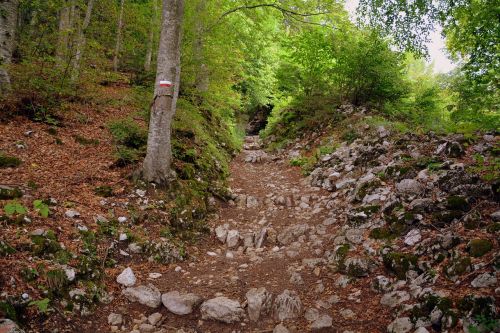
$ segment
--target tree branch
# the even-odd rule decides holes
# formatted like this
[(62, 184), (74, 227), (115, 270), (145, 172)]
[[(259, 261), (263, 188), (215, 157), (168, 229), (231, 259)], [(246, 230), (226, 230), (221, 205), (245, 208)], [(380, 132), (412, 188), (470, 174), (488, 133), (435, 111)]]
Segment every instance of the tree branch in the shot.
[[(233, 8), (223, 13), (212, 26), (208, 30), (210, 31), (213, 27), (217, 25), (227, 16), (235, 12), (242, 10), (253, 9), (265, 7), (272, 8), (280, 11), (283, 15), (296, 18), (297, 16), (302, 17), (306, 17), (322, 15), (332, 13), (328, 11), (311, 13), (302, 13), (289, 9), (283, 7), (275, 3), (262, 3), (264, 4), (249, 5), (245, 5)], [(311, 22), (300, 21), (307, 24)]]

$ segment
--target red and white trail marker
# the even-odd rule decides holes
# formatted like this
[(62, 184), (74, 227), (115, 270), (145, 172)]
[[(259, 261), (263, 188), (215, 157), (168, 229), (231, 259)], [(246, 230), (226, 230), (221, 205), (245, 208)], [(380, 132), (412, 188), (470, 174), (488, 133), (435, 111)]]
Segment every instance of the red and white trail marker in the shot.
[(170, 87), (174, 84), (170, 81), (166, 80), (160, 80), (159, 84), (161, 88), (162, 87)]

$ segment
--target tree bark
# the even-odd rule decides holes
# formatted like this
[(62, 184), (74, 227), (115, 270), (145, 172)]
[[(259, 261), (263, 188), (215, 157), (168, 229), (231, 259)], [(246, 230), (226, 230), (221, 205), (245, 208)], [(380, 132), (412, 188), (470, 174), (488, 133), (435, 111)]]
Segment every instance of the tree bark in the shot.
[(114, 55), (113, 66), (114, 71), (116, 72), (118, 71), (119, 61), (119, 56), (121, 45), (121, 39), (123, 24), (123, 16), (125, 0), (121, 0), (120, 8), (119, 21), (118, 19), (117, 34), (116, 43)]
[(11, 83), (9, 74), (7, 70), (4, 66), (10, 64), (12, 60), (12, 55), (15, 45), (15, 37), (17, 22), (17, 16), (19, 4), (18, 0), (4, 0), (0, 2), (0, 95), (9, 91), (11, 87)]
[(197, 67), (195, 74), (195, 86), (198, 92), (203, 94), (208, 90), (209, 84), (209, 76), (208, 69), (204, 61), (204, 35), (203, 16), (206, 9), (206, 0), (199, 0), (195, 9), (197, 18), (195, 27), (196, 33), (193, 51), (194, 53), (194, 60)]
[(85, 18), (79, 29), (79, 32), (77, 38), (75, 49), (75, 56), (74, 54), (72, 73), (71, 79), (74, 83), (78, 79), (79, 75), (80, 64), (84, 47), (85, 47), (86, 41), (85, 32), (88, 27), (90, 23), (92, 11), (93, 10), (94, 0), (88, 0)]
[(60, 9), (59, 18), (58, 45), (56, 51), (56, 61), (58, 66), (62, 66), (67, 58), (69, 47), (69, 39), (72, 26), (71, 27), (72, 12), (74, 9), (72, 5), (71, 1), (64, 1), (64, 7)]
[[(180, 53), (182, 34), (182, 24), (184, 12), (184, 0), (163, 0), (162, 15), (162, 23), (160, 41), (158, 55), (156, 80), (154, 98), (152, 103), (147, 146), (147, 153), (143, 165), (143, 176), (146, 181), (161, 184), (165, 184), (170, 180), (171, 176), (172, 149), (171, 144), (171, 125), (176, 109), (176, 105), (179, 91), (180, 75), (181, 71), (180, 64)], [(173, 85), (169, 87), (160, 87), (160, 81), (170, 81)]]
[(149, 34), (148, 39), (148, 43), (145, 61), (144, 68), (145, 71), (147, 72), (151, 70), (151, 66), (153, 50), (154, 38), (154, 31), (156, 26), (157, 16), (157, 0), (153, 0), (153, 16), (151, 22)]

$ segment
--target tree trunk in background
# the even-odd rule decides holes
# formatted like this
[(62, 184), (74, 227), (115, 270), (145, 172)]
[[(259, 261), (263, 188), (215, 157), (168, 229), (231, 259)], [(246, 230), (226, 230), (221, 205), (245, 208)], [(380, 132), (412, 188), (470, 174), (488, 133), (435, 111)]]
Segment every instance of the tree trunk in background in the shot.
[(71, 31), (72, 25), (71, 27), (72, 11), (74, 9), (72, 5), (72, 1), (65, 1), (64, 6), (60, 11), (59, 16), (59, 24), (58, 39), (58, 43), (56, 51), (56, 60), (58, 66), (62, 66), (67, 58), (69, 47), (69, 39)]
[(153, 51), (154, 37), (154, 32), (157, 20), (157, 0), (153, 0), (153, 16), (151, 22), (149, 35), (148, 39), (148, 43), (145, 61), (144, 68), (145, 71), (147, 72), (151, 70), (151, 64)]
[[(157, 63), (157, 70), (155, 86), (154, 98), (152, 103), (147, 146), (147, 154), (144, 161), (143, 168), (143, 176), (146, 181), (161, 184), (167, 183), (171, 175), (172, 149), (171, 144), (171, 124), (176, 110), (176, 106), (179, 90), (181, 68), (180, 67), (180, 53), (182, 33), (182, 25), (184, 10), (184, 0), (163, 0), (162, 13), (162, 24)], [(159, 82), (167, 80), (173, 83), (172, 87), (161, 87)]]
[(10, 90), (11, 85), (10, 82), (10, 77), (7, 70), (4, 66), (10, 64), (12, 59), (12, 54), (15, 44), (15, 37), (17, 22), (17, 17), (19, 4), (18, 0), (2, 0), (0, 3), (0, 95), (5, 93)]
[(118, 19), (117, 34), (116, 43), (114, 55), (113, 66), (114, 71), (116, 72), (118, 71), (119, 61), (119, 56), (121, 45), (121, 39), (123, 24), (123, 16), (125, 0), (121, 0), (120, 8), (119, 21)]
[(75, 52), (73, 61), (73, 65), (71, 78), (74, 83), (78, 79), (79, 75), (80, 64), (83, 50), (85, 46), (86, 41), (85, 36), (85, 32), (89, 25), (94, 4), (94, 0), (89, 0), (87, 5), (86, 14), (83, 22), (79, 28), (79, 31), (77, 37), (75, 48)]
[(209, 84), (209, 76), (207, 67), (204, 61), (204, 32), (203, 19), (204, 13), (206, 9), (206, 0), (198, 0), (196, 8), (196, 17), (200, 18), (196, 22), (196, 33), (193, 50), (194, 54), (194, 58), (197, 68), (195, 75), (195, 86), (198, 92), (202, 94), (208, 90)]

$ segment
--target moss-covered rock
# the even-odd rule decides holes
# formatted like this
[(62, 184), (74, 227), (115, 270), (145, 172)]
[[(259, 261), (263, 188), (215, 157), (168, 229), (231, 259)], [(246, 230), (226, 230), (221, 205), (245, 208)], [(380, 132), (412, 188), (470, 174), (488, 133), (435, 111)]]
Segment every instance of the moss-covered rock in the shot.
[(21, 164), (21, 160), (19, 158), (12, 156), (6, 154), (2, 152), (0, 152), (0, 168), (16, 167), (20, 165)]
[(433, 213), (431, 217), (433, 226), (440, 227), (440, 228), (445, 227), (451, 223), (456, 219), (458, 219), (462, 217), (463, 216), (463, 212), (456, 210), (448, 211), (450, 210), (444, 210), (442, 211)]
[(468, 246), (468, 250), (471, 256), (474, 257), (480, 257), (492, 250), (493, 246), (493, 242), (487, 239), (474, 239), (469, 242)]
[(395, 238), (395, 236), (392, 231), (388, 226), (383, 226), (385, 227), (378, 227), (371, 230), (369, 236), (374, 239), (383, 240), (381, 239), (386, 239), (386, 240)]
[(10, 200), (22, 197), (23, 196), (23, 192), (17, 187), (13, 187), (0, 185), (0, 200)]
[(1, 240), (0, 241), (0, 257), (2, 257), (6, 256), (15, 252), (15, 250), (7, 241)]
[(94, 189), (94, 193), (99, 196), (104, 197), (109, 197), (113, 196), (113, 191), (112, 187), (107, 185), (102, 185), (104, 186), (99, 186), (95, 188)]
[(462, 196), (449, 196), (447, 199), (446, 207), (451, 210), (466, 211), (470, 210), (470, 206), (466, 198)]
[(400, 279), (406, 279), (406, 273), (408, 270), (416, 268), (418, 259), (416, 255), (411, 254), (407, 253), (394, 252), (390, 252), (383, 255), (383, 262), (385, 266), (388, 270), (392, 272)]
[(445, 275), (451, 278), (459, 276), (471, 270), (471, 266), (472, 262), (470, 257), (461, 257), (450, 261), (450, 263), (444, 267), (444, 271)]

